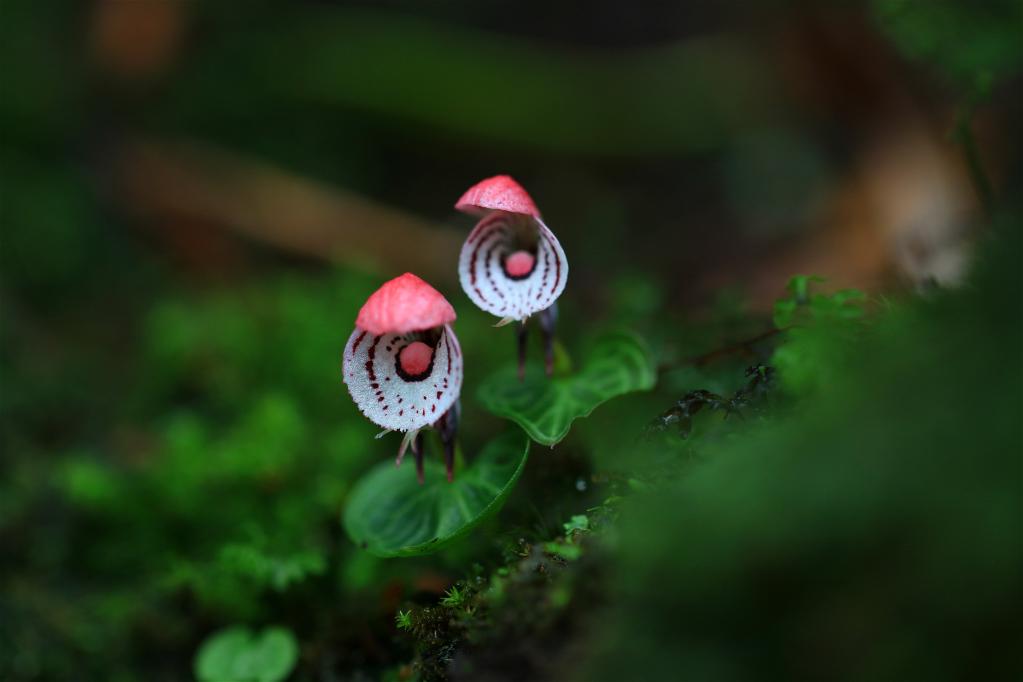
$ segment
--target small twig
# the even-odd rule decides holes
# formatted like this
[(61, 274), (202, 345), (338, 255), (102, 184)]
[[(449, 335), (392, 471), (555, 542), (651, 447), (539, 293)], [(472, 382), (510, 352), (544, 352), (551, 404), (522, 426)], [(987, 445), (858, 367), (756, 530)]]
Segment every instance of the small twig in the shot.
[(646, 429), (646, 435), (665, 430), (673, 424), (684, 439), (691, 434), (694, 416), (705, 408), (715, 411), (724, 411), (724, 418), (734, 415), (744, 420), (743, 410), (750, 406), (756, 409), (755, 403), (764, 398), (768, 390), (773, 383), (774, 369), (764, 365), (757, 365), (746, 369), (747, 383), (728, 398), (707, 390), (699, 389), (688, 392), (670, 408), (654, 419)]
[(433, 282), (457, 282), (457, 255), (464, 237), (459, 232), (353, 193), (292, 173), (267, 163), (201, 143), (176, 140), (145, 139), (125, 142), (114, 158), (114, 195), (125, 208), (134, 213), (173, 225), (183, 218), (197, 219), (203, 224), (223, 227), (257, 242), (288, 252), (319, 260), (362, 269), (375, 268), (381, 272), (413, 271)]
[(719, 358), (723, 357), (749, 349), (753, 345), (787, 330), (787, 328), (773, 328), (748, 339), (676, 362), (663, 363), (657, 367), (659, 373), (686, 366), (703, 366)]

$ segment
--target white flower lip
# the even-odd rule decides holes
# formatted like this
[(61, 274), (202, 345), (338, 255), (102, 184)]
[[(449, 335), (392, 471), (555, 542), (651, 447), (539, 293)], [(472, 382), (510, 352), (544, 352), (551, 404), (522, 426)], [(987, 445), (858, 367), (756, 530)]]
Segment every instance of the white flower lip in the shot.
[(458, 341), (449, 324), (436, 330), (432, 362), (423, 374), (412, 377), (403, 374), (398, 360), (401, 350), (420, 335), (391, 333), (376, 335), (357, 327), (351, 335), (345, 347), (342, 365), (343, 379), (356, 405), (367, 418), (384, 429), (407, 432), (433, 424), (457, 401), (462, 384), (463, 374), (463, 358)]
[[(478, 307), (498, 317), (522, 320), (551, 306), (563, 292), (567, 281), (568, 265), (563, 249), (555, 236), (540, 218), (525, 214), (502, 211), (492, 211), (477, 224), (463, 245), (459, 260), (459, 276), (463, 290)], [(524, 248), (536, 255), (532, 270), (524, 276), (511, 276), (505, 267), (505, 259)]]

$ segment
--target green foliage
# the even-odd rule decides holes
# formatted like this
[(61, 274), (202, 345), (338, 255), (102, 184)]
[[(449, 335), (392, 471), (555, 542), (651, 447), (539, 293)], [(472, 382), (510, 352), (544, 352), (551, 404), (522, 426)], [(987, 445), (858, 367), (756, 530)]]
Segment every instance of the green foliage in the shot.
[(205, 640), (197, 653), (195, 661), (195, 674), (200, 682), (281, 682), (291, 673), (298, 659), (298, 644), (293, 634), (288, 629), (277, 627), (268, 628), (255, 636), (248, 628), (235, 626), (218, 631)]
[(811, 285), (826, 282), (824, 278), (817, 276), (798, 275), (791, 278), (787, 285), (789, 296), (776, 301), (774, 305), (774, 323), (777, 328), (781, 329), (798, 324), (807, 324), (817, 322), (826, 322), (832, 319), (839, 320), (850, 320), (862, 317), (864, 312), (859, 303), (866, 298), (862, 291), (851, 289), (842, 290), (829, 295), (811, 292)]
[(63, 491), (69, 502), (84, 509), (99, 510), (116, 505), (121, 492), (121, 483), (113, 472), (98, 461), (94, 453), (82, 453), (75, 455), (69, 455), (58, 471), (57, 487)]
[(88, 240), (97, 239), (101, 230), (94, 199), (80, 177), (72, 169), (47, 167), (30, 158), (12, 158), (4, 154), (0, 159), (0, 184), (4, 186), (4, 216), (5, 228), (0, 246), (0, 276), (7, 285), (35, 298), (48, 300), (73, 291), (72, 285), (90, 275), (96, 266), (97, 249)]
[(321, 575), (326, 569), (326, 559), (321, 552), (297, 550), (289, 554), (277, 555), (269, 553), (260, 545), (244, 543), (225, 544), (219, 552), (218, 559), (221, 570), (242, 576), (261, 586), (269, 586), (279, 592), (285, 591), (289, 586), (300, 582), (310, 576)]
[[(0, 307), (9, 353), (4, 355), (4, 443), (21, 454), (0, 481), (0, 534), (25, 550), (17, 584), (5, 592), (0, 621), (18, 622), (16, 640), (0, 632), (0, 661), (14, 661), (44, 679), (70, 677), (60, 671), (77, 670), (79, 679), (111, 679), (110, 670), (130, 669), (153, 648), (178, 652), (179, 663), (191, 659), (192, 633), (203, 621), (225, 623), (275, 618), (275, 600), (302, 604), (312, 588), (345, 591), (348, 585), (331, 573), (350, 570), (345, 549), (336, 546), (336, 520), (352, 478), (383, 446), (351, 404), (336, 376), (336, 355), (348, 333), (336, 324), (337, 308), (356, 310), (369, 285), (357, 275), (287, 278), (205, 294), (166, 293), (148, 304), (146, 314), (118, 327), (132, 350), (72, 343), (60, 355), (34, 341), (31, 325), (11, 324), (10, 308)], [(37, 367), (47, 368), (65, 399), (39, 402)], [(43, 521), (48, 532), (8, 536)], [(12, 414), (37, 415), (39, 420), (10, 421)], [(49, 434), (56, 422), (66, 433), (56, 441)], [(0, 662), (0, 678), (12, 674)]]
[(650, 353), (642, 342), (633, 335), (617, 334), (604, 337), (595, 342), (581, 369), (567, 376), (557, 376), (550, 380), (534, 368), (528, 368), (523, 382), (518, 380), (515, 368), (509, 367), (493, 376), (480, 387), (479, 398), (484, 407), (495, 414), (516, 421), (535, 442), (553, 446), (565, 437), (576, 419), (588, 416), (601, 404), (613, 398), (630, 392), (649, 390), (657, 380)]
[[(782, 347), (793, 363), (778, 366), (784, 385), (798, 388), (794, 405), (739, 437), (699, 441), (700, 465), (635, 501), (618, 534), (614, 605), (600, 620), (607, 625), (593, 648), (601, 653), (583, 671), (581, 678), (615, 680), (642, 672), (646, 678), (741, 679), (751, 678), (902, 679), (1015, 678), (1021, 669), (1012, 642), (1023, 552), (1018, 471), (1020, 466), (1023, 325), (1018, 312), (1020, 234), (1015, 224), (988, 250), (985, 264), (968, 287), (885, 309), (850, 335), (842, 316), (824, 316), (815, 334), (790, 334)], [(814, 367), (825, 380), (806, 382), (806, 367)]]
[(433, 461), (426, 461), (424, 485), (418, 484), (409, 464), (398, 469), (390, 460), (380, 464), (360, 480), (351, 493), (344, 515), (344, 526), (352, 541), (375, 556), (386, 557), (411, 556), (432, 553), (461, 538), (500, 509), (518, 480), (526, 463), (529, 444), (520, 434), (513, 431), (502, 435), (487, 444), (475, 459), (463, 468), (457, 468), (454, 482), (448, 482), (442, 465)]
[(457, 607), (461, 606), (465, 603), (467, 596), (466, 592), (459, 589), (457, 585), (454, 585), (448, 590), (440, 602), (443, 606), (452, 607)]
[(412, 628), (411, 612), (406, 610), (406, 611), (399, 610), (396, 615), (395, 622), (397, 628), (403, 630), (408, 630)]
[(948, 78), (973, 94), (987, 95), (993, 85), (1019, 72), (1023, 64), (1023, 50), (1020, 46), (1019, 29), (1023, 16), (1020, 4), (1014, 0), (988, 0), (984, 2), (966, 3), (953, 0), (874, 0), (873, 4), (878, 21), (894, 42), (908, 57), (936, 66)]
[(584, 514), (582, 515), (576, 515), (572, 516), (569, 522), (563, 524), (566, 535), (570, 536), (575, 533), (590, 531), (589, 518)]
[(811, 285), (823, 282), (824, 278), (801, 276), (792, 277), (788, 285), (789, 296), (776, 302), (774, 308), (774, 322), (777, 328), (786, 330), (788, 343), (782, 345), (775, 351), (771, 362), (781, 375), (783, 385), (794, 395), (801, 395), (836, 381), (831, 372), (835, 365), (834, 356), (850, 346), (863, 326), (862, 321), (865, 311), (861, 304), (866, 298), (862, 292), (852, 289), (841, 290), (831, 294), (811, 293)]
[[(703, 149), (723, 142), (726, 123), (743, 127), (758, 111), (747, 105), (769, 106), (775, 98), (765, 86), (765, 69), (751, 50), (740, 42), (725, 40), (680, 42), (633, 50), (614, 60), (550, 49), (504, 35), (417, 18), (412, 14), (339, 7), (329, 9), (297, 5), (276, 13), (271, 22), (252, 20), (263, 31), (225, 32), (228, 40), (204, 46), (201, 56), (205, 68), (188, 73), (178, 80), (163, 113), (177, 127), (214, 127), (223, 136), (238, 137), (218, 115), (226, 109), (224, 79), (237, 81), (230, 94), (245, 97), (231, 107), (254, 112), (266, 107), (293, 107), (313, 99), (333, 110), (353, 108), (370, 112), (374, 117), (405, 119), (416, 130), (438, 130), (445, 135), (499, 142), (503, 149), (520, 145), (563, 153), (631, 156)], [(504, 83), (520, 95), (498, 105), (465, 90), (463, 84), (483, 80)], [(365, 79), (367, 63), (389, 87), (379, 88), (374, 78)], [(256, 135), (242, 141), (249, 145), (265, 143)], [(644, 125), (621, 125), (622, 120), (642, 121)], [(287, 77), (300, 68), (302, 79)], [(622, 93), (622, 97), (607, 97), (609, 91)]]
[(580, 547), (566, 542), (551, 541), (544, 544), (544, 548), (547, 553), (554, 555), (568, 561), (573, 561), (579, 559), (582, 554)]
[[(521, 540), (508, 552), (506, 564), (496, 567), (488, 577), (478, 574), (454, 586), (434, 605), (416, 605), (398, 612), (398, 626), (415, 645), (415, 656), (410, 667), (420, 680), (446, 680), (451, 674), (469, 671), (477, 678), (511, 676), (515, 679), (543, 679), (558, 676), (558, 662), (547, 655), (536, 656), (537, 651), (553, 653), (575, 626), (577, 618), (599, 600), (602, 591), (600, 554), (595, 546), (591, 552), (587, 533), (575, 538), (556, 536), (550, 541), (530, 543)], [(578, 516), (565, 526), (581, 523)]]

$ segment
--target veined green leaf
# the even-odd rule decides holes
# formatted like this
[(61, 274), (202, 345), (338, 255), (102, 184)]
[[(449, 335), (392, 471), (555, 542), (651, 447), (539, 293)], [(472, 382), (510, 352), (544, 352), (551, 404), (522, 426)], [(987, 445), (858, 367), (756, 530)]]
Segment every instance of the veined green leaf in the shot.
[(519, 432), (512, 431), (492, 440), (466, 468), (456, 471), (454, 482), (447, 482), (443, 466), (435, 461), (425, 462), (425, 484), (419, 485), (410, 463), (399, 468), (389, 461), (379, 464), (355, 485), (344, 514), (344, 527), (352, 541), (372, 554), (382, 557), (412, 556), (432, 553), (460, 538), (492, 515), (501, 507), (520, 476), (526, 462), (529, 442)]
[(567, 435), (574, 420), (588, 415), (601, 404), (619, 395), (652, 388), (657, 378), (650, 353), (640, 340), (630, 334), (614, 334), (599, 339), (580, 370), (568, 376), (547, 378), (539, 370), (527, 371), (524, 381), (519, 381), (515, 367), (509, 367), (484, 382), (479, 391), (479, 400), (490, 412), (517, 422), (533, 440), (546, 445), (555, 445)]

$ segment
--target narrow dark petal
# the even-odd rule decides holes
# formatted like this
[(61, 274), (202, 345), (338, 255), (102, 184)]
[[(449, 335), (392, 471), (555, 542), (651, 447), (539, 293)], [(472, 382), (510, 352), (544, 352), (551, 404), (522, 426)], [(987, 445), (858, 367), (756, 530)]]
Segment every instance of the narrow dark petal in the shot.
[(423, 437), (421, 433), (415, 437), (412, 447), (415, 457), (416, 470), (417, 480), (420, 485), (424, 485), (424, 456)]
[(556, 324), (558, 315), (557, 305), (556, 303), (541, 312), (537, 315), (542, 335), (545, 354), (545, 369), (547, 376), (553, 376), (554, 354), (554, 341)]
[(517, 339), (518, 361), (518, 377), (520, 381), (524, 381), (525, 370), (527, 351), (528, 329), (525, 321), (517, 323)]
[(460, 401), (456, 401), (453, 405), (434, 425), (440, 437), (444, 451), (447, 476), (449, 482), (453, 481), (453, 472), (457, 435), (461, 412)]

